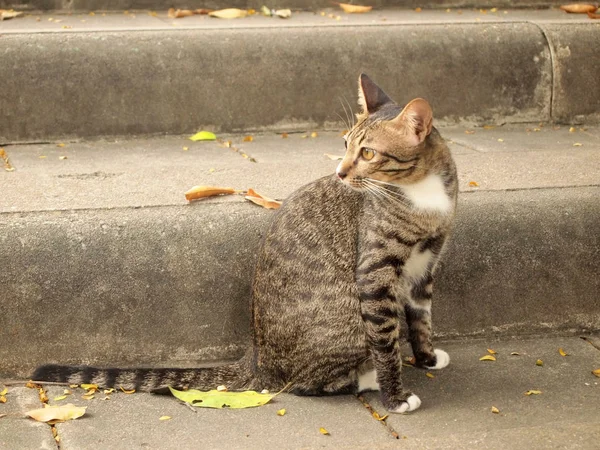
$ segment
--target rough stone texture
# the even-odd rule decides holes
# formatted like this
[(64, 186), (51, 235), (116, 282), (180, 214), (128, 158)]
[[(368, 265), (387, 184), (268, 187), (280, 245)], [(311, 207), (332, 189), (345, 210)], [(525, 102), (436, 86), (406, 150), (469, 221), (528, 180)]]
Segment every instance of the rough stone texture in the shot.
[[(6, 413), (6, 416), (0, 418), (0, 449), (5, 450), (55, 450), (57, 447), (49, 426), (35, 421), (26, 417), (24, 412), (42, 407), (37, 390), (20, 387), (16, 387), (10, 386), (6, 397), (7, 403), (0, 403), (0, 416)], [(5, 387), (0, 378), (0, 392)]]
[[(0, 303), (0, 358), (3, 372), (26, 376), (35, 365), (49, 361), (137, 364), (233, 357), (240, 355), (248, 339), (248, 299), (256, 249), (271, 213), (247, 202), (237, 195), (185, 205), (182, 193), (194, 184), (225, 185), (241, 189), (251, 187), (281, 200), (307, 181), (332, 172), (337, 162), (324, 158), (323, 153), (341, 154), (340, 132), (319, 132), (318, 137), (263, 135), (244, 145), (241, 135), (225, 137), (258, 160), (253, 164), (236, 152), (213, 143), (192, 143), (182, 138), (145, 139), (137, 141), (70, 143), (63, 147), (52, 145), (11, 146), (6, 149), (17, 170), (0, 173), (3, 191), (0, 201)], [(460, 172), (461, 197), (456, 230), (441, 268), (434, 309), (435, 328), (439, 336), (496, 335), (600, 329), (598, 254), (600, 247), (599, 129), (571, 132), (564, 128), (528, 132), (520, 126), (463, 133), (463, 129), (441, 130), (450, 140)], [(583, 142), (583, 147), (572, 147), (572, 140)], [(477, 181), (481, 187), (468, 187), (469, 181)]]
[(580, 123), (586, 120), (600, 120), (600, 60), (594, 47), (597, 42), (600, 31), (600, 23), (591, 21), (591, 23), (566, 25), (556, 24), (541, 24), (551, 46), (554, 71), (554, 83), (552, 107), (552, 116), (556, 121)]
[(8, 63), (0, 66), (0, 115), (3, 125), (0, 131), (0, 142), (45, 141), (57, 138), (139, 134), (186, 133), (209, 127), (218, 131), (269, 129), (299, 129), (340, 122), (332, 102), (342, 98), (355, 98), (357, 74), (366, 71), (401, 104), (419, 96), (430, 99), (438, 118), (450, 122), (461, 120), (492, 122), (550, 120), (551, 60), (545, 38), (537, 25), (518, 22), (457, 23), (420, 25), (376, 23), (352, 26), (318, 16), (325, 24), (254, 28), (235, 27), (175, 29), (151, 31), (70, 32), (59, 25), (57, 33), (7, 33), (0, 41), (0, 52)]

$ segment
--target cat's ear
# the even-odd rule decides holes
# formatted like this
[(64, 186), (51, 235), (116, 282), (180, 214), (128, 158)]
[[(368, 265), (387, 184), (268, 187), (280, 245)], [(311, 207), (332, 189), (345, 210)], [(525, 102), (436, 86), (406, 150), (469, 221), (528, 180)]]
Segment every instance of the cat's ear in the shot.
[(393, 103), (390, 97), (365, 74), (363, 73), (359, 75), (358, 90), (358, 103), (363, 109), (362, 115), (366, 115), (371, 114), (378, 110), (382, 106), (388, 103)]
[(417, 145), (424, 141), (426, 137), (430, 134), (432, 127), (432, 122), (433, 116), (431, 107), (425, 99), (417, 98), (408, 103), (399, 115), (390, 122), (396, 126), (404, 130), (412, 140), (413, 144)]

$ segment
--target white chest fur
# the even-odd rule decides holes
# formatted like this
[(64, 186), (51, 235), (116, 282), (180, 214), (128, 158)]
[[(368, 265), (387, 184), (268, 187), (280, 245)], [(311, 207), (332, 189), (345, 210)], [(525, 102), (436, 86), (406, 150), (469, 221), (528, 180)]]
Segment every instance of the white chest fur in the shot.
[(430, 174), (420, 181), (414, 184), (400, 186), (406, 196), (413, 204), (417, 209), (441, 212), (445, 213), (450, 211), (452, 205), (451, 200), (445, 190), (442, 178), (438, 175)]

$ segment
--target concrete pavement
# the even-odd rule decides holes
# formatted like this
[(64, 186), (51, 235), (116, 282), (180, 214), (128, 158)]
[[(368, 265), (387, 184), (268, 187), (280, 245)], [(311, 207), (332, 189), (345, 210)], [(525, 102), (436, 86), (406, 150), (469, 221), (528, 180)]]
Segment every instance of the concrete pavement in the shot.
[[(385, 415), (376, 393), (365, 394), (362, 401), (352, 396), (317, 398), (282, 394), (263, 407), (243, 410), (190, 409), (171, 397), (142, 394), (128, 395), (118, 392), (103, 401), (104, 395), (98, 395), (92, 400), (82, 399), (83, 390), (74, 388), (66, 400), (54, 401), (63, 391), (64, 387), (46, 386), (51, 404), (70, 403), (88, 407), (86, 415), (79, 419), (56, 425), (61, 450), (82, 449), (191, 449), (195, 448), (226, 449), (300, 448), (463, 449), (595, 449), (600, 435), (600, 418), (596, 412), (600, 399), (600, 380), (590, 372), (600, 366), (600, 351), (577, 337), (496, 339), (449, 342), (439, 345), (451, 354), (451, 365), (429, 378), (423, 370), (405, 366), (403, 376), (405, 381), (421, 398), (423, 403), (420, 409), (411, 414), (389, 416), (383, 423), (375, 419), (364, 405), (368, 404), (381, 416)], [(25, 411), (39, 406), (37, 391), (11, 385), (5, 404), (0, 404), (0, 414), (9, 412), (9, 416), (0, 419), (0, 448), (8, 450), (27, 448), (54, 448), (50, 427), (22, 417)], [(489, 348), (496, 350), (496, 361), (479, 361)], [(525, 392), (533, 388), (542, 394), (526, 396)], [(569, 354), (565, 358), (558, 353), (561, 347)], [(318, 431), (323, 426), (331, 435), (323, 435)], [(281, 408), (287, 409), (283, 417), (275, 413)], [(536, 359), (543, 359), (543, 366), (536, 366)], [(498, 415), (491, 412), (492, 405), (499, 409)], [(172, 419), (159, 421), (165, 415)]]

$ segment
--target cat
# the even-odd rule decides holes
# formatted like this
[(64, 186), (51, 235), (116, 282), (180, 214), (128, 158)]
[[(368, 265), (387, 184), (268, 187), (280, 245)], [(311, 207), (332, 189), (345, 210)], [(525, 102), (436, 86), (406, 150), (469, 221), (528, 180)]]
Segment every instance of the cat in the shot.
[(214, 368), (170, 369), (110, 369), (49, 365), (38, 367), (32, 380), (76, 383), (94, 383), (102, 386), (149, 391), (166, 386), (207, 390), (223, 384), (230, 390), (287, 388), (297, 395), (324, 395), (379, 390), (383, 404), (391, 412), (402, 413), (416, 409), (422, 404), (418, 396), (404, 388), (401, 378), (402, 361), (400, 353), (401, 317), (405, 317), (416, 366), (438, 370), (448, 365), (450, 356), (442, 350), (433, 348), (431, 341), (431, 303), (434, 272), (453, 223), (457, 194), (456, 168), (446, 144), (432, 124), (432, 110), (426, 100), (418, 98), (401, 108), (365, 74), (359, 76), (359, 103), (362, 108), (356, 124), (345, 134), (346, 153), (333, 175), (316, 180), (293, 193), (275, 214), (260, 249), (252, 287), (252, 342), (245, 356), (235, 363)]

